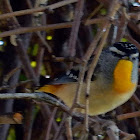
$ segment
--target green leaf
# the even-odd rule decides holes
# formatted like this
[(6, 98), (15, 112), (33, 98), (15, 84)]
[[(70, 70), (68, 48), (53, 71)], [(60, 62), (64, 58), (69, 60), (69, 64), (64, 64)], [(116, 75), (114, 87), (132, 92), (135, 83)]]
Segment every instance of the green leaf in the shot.
[(9, 133), (7, 140), (16, 140), (15, 129), (14, 128), (10, 128)]
[(107, 15), (107, 9), (103, 8), (100, 10), (100, 14), (103, 16)]
[(36, 61), (32, 61), (31, 64), (31, 65), (34, 69), (36, 66)]
[(53, 37), (49, 35), (50, 36), (46, 36), (46, 39), (50, 41), (50, 39), (51, 41)]
[(32, 51), (32, 55), (35, 56), (37, 55), (39, 46), (38, 44), (34, 44), (33, 50)]
[(123, 38), (122, 37), (121, 42), (127, 42), (129, 41), (125, 38)]

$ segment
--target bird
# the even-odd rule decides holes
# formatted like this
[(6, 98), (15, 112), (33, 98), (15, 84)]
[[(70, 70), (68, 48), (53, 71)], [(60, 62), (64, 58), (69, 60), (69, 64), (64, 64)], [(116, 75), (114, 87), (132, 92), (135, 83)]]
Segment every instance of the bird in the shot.
[[(112, 45), (104, 49), (101, 54), (94, 72), (92, 76), (90, 90), (89, 100), (89, 104), (88, 109), (89, 107), (88, 115), (92, 116), (104, 114), (108, 112), (113, 110), (124, 103), (129, 100), (134, 93), (136, 89), (138, 81), (138, 70), (139, 54), (138, 50), (134, 44), (127, 42), (117, 42)], [(55, 78), (46, 85), (43, 86), (39, 88), (39, 91), (45, 92), (54, 95), (58, 98), (62, 100), (68, 107), (71, 107), (74, 99), (78, 84), (78, 76), (80, 69), (76, 69), (72, 68), (74, 69), (69, 70), (62, 74), (61, 74)], [(82, 90), (80, 94), (79, 101), (80, 104), (85, 104), (85, 94), (86, 82), (84, 81), (82, 88)], [(76, 112), (84, 113), (84, 109), (77, 109)], [(86, 78), (86, 73), (85, 76)]]

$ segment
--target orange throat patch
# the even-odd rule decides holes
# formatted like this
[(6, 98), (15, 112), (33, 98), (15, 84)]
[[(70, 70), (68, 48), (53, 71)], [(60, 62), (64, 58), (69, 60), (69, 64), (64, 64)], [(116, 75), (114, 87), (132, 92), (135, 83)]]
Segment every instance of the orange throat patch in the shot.
[(133, 63), (131, 61), (127, 60), (120, 60), (117, 65), (114, 71), (114, 78), (113, 89), (118, 93), (122, 93), (120, 94), (126, 93), (132, 90), (133, 90), (133, 89), (136, 85), (136, 83), (132, 83), (131, 78), (133, 66)]

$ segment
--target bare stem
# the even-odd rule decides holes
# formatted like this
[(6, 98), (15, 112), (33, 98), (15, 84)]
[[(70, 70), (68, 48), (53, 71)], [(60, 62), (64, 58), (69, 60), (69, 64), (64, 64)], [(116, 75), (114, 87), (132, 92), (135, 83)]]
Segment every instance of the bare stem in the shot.
[(68, 0), (66, 1), (62, 1), (45, 7), (34, 8), (25, 10), (22, 10), (14, 12), (4, 14), (0, 15), (0, 20), (13, 17), (16, 16), (20, 16), (24, 15), (31, 14), (38, 12), (42, 12), (48, 9), (52, 10), (63, 6), (68, 5), (68, 4), (77, 2), (77, 0)]

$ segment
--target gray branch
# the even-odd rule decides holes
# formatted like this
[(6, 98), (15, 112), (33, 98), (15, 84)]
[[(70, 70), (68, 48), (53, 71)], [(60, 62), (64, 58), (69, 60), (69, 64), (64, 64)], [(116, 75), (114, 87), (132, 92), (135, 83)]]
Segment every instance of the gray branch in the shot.
[(69, 114), (70, 114), (69, 109), (68, 107), (63, 104), (60, 100), (56, 99), (53, 97), (45, 93), (39, 92), (35, 92), (37, 93), (13, 93), (15, 94), (11, 93), (1, 93), (0, 96), (0, 100), (5, 99), (31, 99), (41, 102), (41, 101), (52, 105), (55, 106), (60, 107), (61, 109)]

